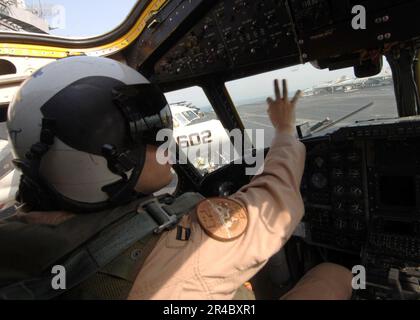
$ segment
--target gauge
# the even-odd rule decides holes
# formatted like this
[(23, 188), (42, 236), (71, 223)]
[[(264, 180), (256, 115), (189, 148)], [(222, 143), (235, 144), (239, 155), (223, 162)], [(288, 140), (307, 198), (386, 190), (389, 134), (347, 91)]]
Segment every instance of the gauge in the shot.
[(327, 186), (328, 182), (327, 178), (321, 173), (317, 173), (313, 175), (311, 179), (311, 182), (314, 187), (318, 189), (323, 189)]

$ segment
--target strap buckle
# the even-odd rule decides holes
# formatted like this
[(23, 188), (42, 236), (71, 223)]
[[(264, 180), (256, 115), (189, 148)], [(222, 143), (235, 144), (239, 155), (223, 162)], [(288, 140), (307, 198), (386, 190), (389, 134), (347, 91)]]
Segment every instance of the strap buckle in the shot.
[(142, 207), (148, 212), (157, 223), (160, 226), (154, 229), (154, 234), (160, 234), (165, 231), (173, 228), (177, 225), (178, 221), (178, 217), (170, 214), (164, 209), (162, 204), (156, 199), (151, 199), (150, 201), (145, 203)]

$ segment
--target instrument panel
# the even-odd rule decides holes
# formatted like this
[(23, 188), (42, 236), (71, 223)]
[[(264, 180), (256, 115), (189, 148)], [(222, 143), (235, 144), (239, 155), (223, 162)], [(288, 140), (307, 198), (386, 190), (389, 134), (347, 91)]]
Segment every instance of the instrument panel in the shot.
[[(305, 214), (302, 226), (296, 236), (301, 238), (313, 248), (323, 248), (339, 256), (346, 257), (365, 267), (369, 289), (360, 293), (360, 298), (382, 297), (387, 300), (397, 292), (389, 283), (390, 270), (398, 270), (403, 274), (409, 274), (407, 282), (400, 281), (405, 290), (417, 298), (420, 293), (420, 288), (417, 283), (420, 273), (420, 117), (411, 117), (356, 125), (335, 130), (327, 134), (312, 137), (302, 140), (306, 147), (307, 156), (301, 190), (305, 205)], [(200, 190), (204, 196), (227, 196), (235, 192), (250, 181), (245, 174), (245, 166), (232, 163), (204, 177)], [(226, 177), (238, 177), (234, 181)]]
[(325, 141), (319, 142), (306, 142), (307, 150), (307, 159), (304, 179), (302, 185), (302, 194), (305, 200), (306, 218), (309, 223), (309, 233), (313, 242), (335, 247), (352, 252), (359, 252), (366, 239), (367, 219), (366, 190), (364, 161), (365, 157), (363, 143), (357, 142), (335, 143)]
[(374, 283), (386, 286), (388, 282), (389, 270), (393, 268), (400, 270), (411, 268), (418, 269), (420, 261), (420, 118), (403, 118), (399, 120), (377, 123), (367, 126), (360, 125), (343, 128), (326, 136), (306, 139), (304, 142), (307, 147), (307, 161), (302, 186), (302, 193), (306, 207), (305, 222), (308, 236), (305, 240), (313, 245), (360, 256), (362, 265), (366, 267), (368, 280)]
[[(336, 69), (360, 64), (372, 50), (379, 50), (383, 53), (399, 43), (420, 41), (420, 25), (405, 23), (417, 20), (420, 2), (412, 0), (389, 0), (385, 1), (363, 0), (248, 0), (188, 1), (179, 0), (167, 11), (158, 28), (142, 34), (129, 62), (164, 88), (174, 90), (194, 85), (201, 85), (209, 96), (218, 96), (212, 103), (217, 111), (230, 109), (223, 101), (228, 100), (222, 89), (225, 82), (254, 74), (312, 61), (321, 68)], [(305, 240), (310, 244), (361, 258), (361, 264), (367, 267), (369, 279), (377, 283), (385, 282), (390, 268), (402, 269), (420, 264), (420, 119), (411, 119), (352, 126), (340, 129), (330, 134), (303, 140), (307, 148), (307, 160), (302, 188), (306, 211), (305, 222)], [(205, 177), (200, 186), (203, 194), (207, 196), (231, 194), (247, 183), (246, 179), (227, 181), (226, 176), (241, 177), (244, 168), (231, 165)], [(367, 11), (366, 29), (355, 30), (352, 25), (352, 8), (357, 5), (363, 5)], [(188, 26), (184, 28), (180, 16), (187, 16), (186, 10), (191, 10)], [(200, 3), (212, 4), (195, 16)], [(209, 89), (219, 82), (221, 87)]]
[[(384, 50), (400, 42), (420, 40), (420, 26), (405, 21), (416, 21), (420, 6), (419, 1), (409, 0), (394, 0), (384, 1), (364, 0), (360, 1), (350, 0), (256, 0), (241, 0), (197, 1), (179, 0), (172, 3), (156, 16), (157, 26), (153, 25), (140, 36), (128, 57), (129, 63), (151, 77), (154, 82), (182, 86), (196, 84), (211, 74), (224, 82), (254, 74), (312, 61), (316, 61), (320, 67), (340, 68), (357, 65), (369, 50)], [(366, 10), (366, 28), (356, 30), (352, 24), (355, 14), (353, 8), (362, 5)]]
[(276, 57), (286, 60), (291, 57), (295, 60), (299, 58), (299, 50), (296, 41), (291, 17), (284, 1), (268, 0), (253, 1), (249, 0), (236, 0), (232, 1), (221, 1), (189, 32), (167, 53), (159, 60), (155, 67), (155, 78), (162, 82), (169, 79), (188, 78), (210, 73), (221, 72), (243, 66), (250, 65), (260, 61), (266, 61)]

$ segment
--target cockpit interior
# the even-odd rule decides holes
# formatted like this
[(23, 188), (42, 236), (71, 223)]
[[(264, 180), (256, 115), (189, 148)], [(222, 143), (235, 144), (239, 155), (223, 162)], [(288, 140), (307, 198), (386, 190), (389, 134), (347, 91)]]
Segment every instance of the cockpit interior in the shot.
[[(137, 2), (125, 21), (111, 32), (99, 37), (82, 39), (68, 39), (47, 35), (0, 33), (0, 56), (14, 56), (19, 46), (30, 46), (25, 54), (34, 54), (36, 59), (57, 59), (64, 56), (82, 54), (107, 56), (124, 62), (136, 69), (166, 92), (174, 115), (179, 152), (225, 135), (227, 130), (263, 129), (264, 145), (243, 151), (238, 157), (247, 157), (268, 152), (273, 134), (266, 112), (265, 98), (272, 92), (271, 84), (276, 76), (288, 79), (292, 90), (303, 89), (303, 96), (297, 108), (297, 134), (308, 150), (301, 190), (305, 205), (305, 217), (287, 244), (251, 281), (257, 299), (277, 299), (286, 292), (312, 267), (323, 262), (338, 263), (352, 270), (356, 266), (364, 266), (366, 273), (365, 287), (354, 291), (353, 299), (420, 299), (420, 67), (419, 63), (420, 27), (416, 22), (420, 11), (420, 2), (413, 0), (335, 0), (178, 0), (162, 1), (142, 0)], [(223, 160), (218, 166), (202, 156), (174, 166), (173, 194), (195, 191), (209, 197), (230, 195), (248, 183), (252, 177), (244, 173), (251, 163), (238, 164), (226, 155), (220, 155)], [(1, 120), (6, 121), (8, 104), (6, 100), (1, 106)], [(320, 74), (318, 83), (309, 83), (314, 74)], [(251, 96), (255, 87), (260, 87), (261, 96)], [(0, 86), (14, 86), (9, 82), (0, 81)], [(326, 79), (333, 74), (338, 80)]]

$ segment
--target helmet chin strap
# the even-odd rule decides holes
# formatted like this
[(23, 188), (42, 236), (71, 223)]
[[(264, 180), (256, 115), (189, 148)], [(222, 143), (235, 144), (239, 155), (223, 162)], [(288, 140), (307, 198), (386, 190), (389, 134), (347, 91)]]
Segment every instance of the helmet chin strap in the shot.
[(25, 156), (26, 160), (13, 160), (15, 166), (19, 168), (22, 172), (19, 188), (16, 198), (17, 201), (25, 205), (28, 205), (33, 210), (43, 210), (48, 211), (56, 209), (55, 207), (54, 201), (39, 174), (39, 170), (42, 158), (48, 151), (53, 142), (55, 134), (55, 121), (43, 118), (40, 142), (33, 145), (30, 150)]
[[(115, 174), (120, 175), (122, 179), (112, 184), (103, 187), (102, 190), (109, 195), (110, 199), (108, 201), (114, 206), (129, 202), (144, 195), (136, 192), (135, 187), (143, 169), (145, 158), (144, 154), (146, 146), (139, 145), (138, 147), (131, 152), (119, 153), (111, 145), (105, 145), (103, 148), (103, 153), (108, 163), (109, 170)], [(127, 178), (126, 172), (130, 171), (131, 169), (132, 171), (130, 179)], [(112, 150), (111, 154), (106, 152)]]
[[(134, 190), (144, 165), (144, 158), (145, 146), (139, 146), (134, 150), (134, 154), (124, 153), (119, 153), (109, 145), (104, 146), (104, 155), (108, 162), (109, 169), (114, 173), (122, 177), (121, 180), (113, 184), (103, 187), (103, 191), (109, 195), (109, 199), (104, 202), (93, 204), (78, 202), (67, 198), (60, 194), (41, 177), (39, 172), (43, 156), (47, 153), (54, 142), (55, 134), (55, 121), (50, 119), (43, 119), (41, 133), (40, 142), (33, 145), (30, 150), (25, 156), (26, 160), (14, 160), (14, 163), (22, 172), (19, 190), (17, 194), (16, 200), (21, 203), (28, 206), (30, 210), (47, 211), (63, 210), (78, 213), (90, 213), (104, 210), (124, 204), (144, 196), (138, 193)], [(131, 177), (128, 179), (125, 172), (132, 170)], [(114, 151), (109, 154), (109, 150)]]

